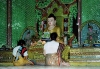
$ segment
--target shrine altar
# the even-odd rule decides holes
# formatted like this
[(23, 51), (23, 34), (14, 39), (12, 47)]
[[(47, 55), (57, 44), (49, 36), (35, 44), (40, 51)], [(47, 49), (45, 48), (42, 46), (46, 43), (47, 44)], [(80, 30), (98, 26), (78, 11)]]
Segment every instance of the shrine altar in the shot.
[[(68, 57), (70, 57), (66, 60), (70, 63), (71, 66), (100, 66), (100, 48), (93, 47), (85, 48), (81, 47), (83, 48), (70, 48), (70, 51)], [(43, 64), (43, 66), (45, 62), (45, 58), (43, 54), (43, 45), (39, 45), (35, 46), (31, 47), (33, 48), (28, 49), (29, 59), (35, 60), (37, 63), (38, 64)], [(0, 52), (0, 64), (5, 63), (12, 63), (13, 58), (12, 54), (12, 50), (9, 51), (3, 50), (1, 51)]]

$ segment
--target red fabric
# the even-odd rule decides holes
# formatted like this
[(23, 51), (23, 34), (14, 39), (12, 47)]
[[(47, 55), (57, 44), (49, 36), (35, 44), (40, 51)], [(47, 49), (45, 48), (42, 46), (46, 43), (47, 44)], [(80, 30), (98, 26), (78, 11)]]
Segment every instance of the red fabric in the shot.
[(23, 58), (23, 56), (25, 51), (27, 51), (27, 50), (24, 46), (21, 51), (21, 54)]
[(58, 62), (60, 66), (60, 62), (64, 59), (61, 58), (62, 54), (63, 51), (65, 46), (64, 45), (64, 44), (59, 43), (59, 46), (57, 51), (58, 55)]

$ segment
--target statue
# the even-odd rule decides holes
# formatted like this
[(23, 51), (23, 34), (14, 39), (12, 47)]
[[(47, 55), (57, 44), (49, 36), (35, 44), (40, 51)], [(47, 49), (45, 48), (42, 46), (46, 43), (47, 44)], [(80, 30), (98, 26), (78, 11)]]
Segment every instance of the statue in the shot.
[(89, 23), (88, 25), (88, 34), (87, 32), (88, 37), (87, 37), (89, 45), (92, 46), (93, 46), (93, 44), (95, 40), (94, 39), (98, 40), (95, 38), (98, 36), (95, 37), (96, 32), (93, 30), (93, 25), (92, 27)]
[(56, 24), (56, 17), (52, 14), (51, 13), (48, 17), (47, 22), (48, 22), (48, 26), (47, 27), (44, 31), (44, 32), (48, 32), (51, 33), (56, 32), (58, 36), (57, 39), (58, 42), (63, 43), (63, 39), (61, 39), (61, 33), (60, 26), (59, 28)]

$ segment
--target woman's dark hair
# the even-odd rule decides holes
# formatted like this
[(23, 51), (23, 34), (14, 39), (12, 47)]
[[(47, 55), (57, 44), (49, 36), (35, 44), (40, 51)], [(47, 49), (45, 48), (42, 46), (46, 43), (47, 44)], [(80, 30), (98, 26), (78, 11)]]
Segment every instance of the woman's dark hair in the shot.
[(26, 44), (24, 40), (23, 41), (22, 39), (18, 41), (17, 45), (21, 45), (22, 46)]
[(58, 36), (56, 32), (52, 33), (50, 35), (51, 40), (56, 40), (57, 36)]
[(54, 14), (51, 13), (48, 17), (49, 18), (53, 17), (54, 19), (55, 20), (56, 20), (56, 16), (55, 18)]

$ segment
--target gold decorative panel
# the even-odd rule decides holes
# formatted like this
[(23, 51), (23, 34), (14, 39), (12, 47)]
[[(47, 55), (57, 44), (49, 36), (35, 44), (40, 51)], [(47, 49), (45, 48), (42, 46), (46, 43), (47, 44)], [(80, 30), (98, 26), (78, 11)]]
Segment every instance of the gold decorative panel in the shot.
[(0, 63), (3, 62), (7, 63), (11, 63), (13, 59), (12, 50), (8, 51), (10, 50), (4, 51), (6, 50), (2, 50), (1, 52), (0, 50)]

